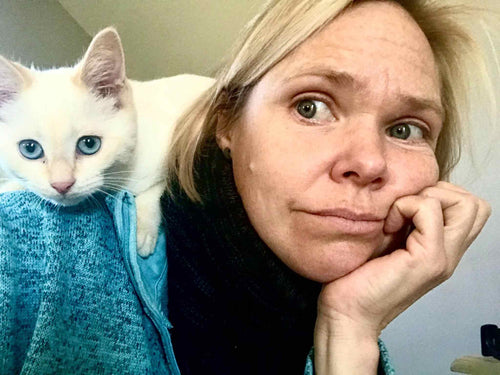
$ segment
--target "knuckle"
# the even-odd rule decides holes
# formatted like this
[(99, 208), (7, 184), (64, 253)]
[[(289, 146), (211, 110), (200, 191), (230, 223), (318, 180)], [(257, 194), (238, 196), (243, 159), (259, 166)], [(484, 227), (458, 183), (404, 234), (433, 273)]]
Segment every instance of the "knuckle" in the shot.
[(458, 203), (458, 208), (468, 216), (476, 216), (482, 206), (481, 199), (480, 199), (475, 196), (471, 194), (462, 194), (462, 198)]
[(421, 191), (419, 195), (420, 195), (425, 198), (430, 197), (432, 194), (433, 189), (436, 189), (433, 187), (426, 187)]
[(431, 199), (438, 200), (437, 196), (438, 197), (439, 196), (440, 188), (435, 186), (431, 186), (433, 187), (428, 187), (422, 190), (419, 195), (420, 196), (422, 197), (424, 201), (428, 199)]
[(441, 210), (441, 205), (440, 201), (436, 198), (427, 196), (427, 197), (424, 198), (423, 205), (426, 207), (431, 210)]

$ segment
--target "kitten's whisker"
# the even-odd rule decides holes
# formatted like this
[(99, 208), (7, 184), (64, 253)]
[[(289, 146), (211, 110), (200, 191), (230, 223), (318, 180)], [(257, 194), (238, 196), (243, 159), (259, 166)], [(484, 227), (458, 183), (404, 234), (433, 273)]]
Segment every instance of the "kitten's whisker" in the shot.
[(131, 176), (125, 175), (102, 175), (97, 177), (101, 177), (104, 180), (112, 179), (117, 178), (115, 179), (130, 180), (132, 179)]
[(104, 204), (103, 202), (99, 200), (92, 194), (87, 197), (87, 198), (93, 205), (94, 203), (94, 207), (105, 209)]
[(103, 174), (100, 176), (104, 179), (120, 178), (121, 179), (133, 180), (137, 181), (140, 180), (136, 177), (132, 177), (131, 174), (128, 174), (114, 173), (112, 174)]
[(111, 178), (105, 178), (104, 181), (118, 181), (127, 183), (128, 182), (137, 182), (141, 180), (137, 180), (139, 179), (134, 180), (130, 178), (122, 177), (117, 177), (115, 176)]
[(118, 201), (116, 197), (114, 195), (107, 192), (101, 189), (96, 189), (97, 191), (102, 193), (107, 196), (116, 201)]
[(109, 193), (107, 194), (116, 195), (118, 193), (125, 191), (127, 190), (120, 189), (118, 188), (108, 187), (105, 189), (104, 190)]
[(104, 195), (109, 196), (115, 198), (113, 194), (111, 194), (108, 192), (102, 189), (98, 188), (95, 190), (97, 191), (104, 194)]
[(42, 211), (43, 203), (45, 200), (45, 199), (37, 195), (36, 194), (35, 206), (35, 212), (39, 212)]
[[(118, 171), (116, 172), (105, 172), (100, 175), (105, 178), (107, 177), (118, 176), (123, 176), (127, 178), (132, 178), (132, 173), (128, 172), (129, 171), (125, 172)], [(136, 177), (135, 179), (137, 179)]]
[(113, 171), (105, 172), (101, 175), (104, 176), (119, 174), (129, 174), (133, 172), (133, 170), (122, 170), (118, 171)]
[(41, 211), (42, 211), (42, 206), (45, 201), (46, 201), (45, 198), (37, 194), (35, 196), (34, 205), (34, 209), (37, 213)]
[(123, 190), (124, 190), (126, 189), (126, 185), (122, 184), (121, 182), (115, 181), (106, 181), (103, 185), (102, 187), (106, 188), (107, 187), (112, 187), (117, 188)]
[(124, 189), (126, 187), (119, 183), (109, 182), (108, 182), (103, 185), (104, 188), (108, 187), (112, 187), (120, 189)]
[(122, 189), (110, 187), (105, 188), (107, 189), (103, 189), (111, 193), (118, 193), (124, 190), (122, 190)]
[(123, 181), (117, 180), (108, 180), (103, 183), (103, 186), (110, 184), (118, 185), (124, 187), (128, 185), (132, 181), (124, 180)]
[(108, 181), (121, 183), (122, 184), (127, 185), (131, 183), (138, 183), (142, 180), (137, 179), (113, 177), (114, 178), (110, 178), (104, 179), (104, 183), (108, 182)]

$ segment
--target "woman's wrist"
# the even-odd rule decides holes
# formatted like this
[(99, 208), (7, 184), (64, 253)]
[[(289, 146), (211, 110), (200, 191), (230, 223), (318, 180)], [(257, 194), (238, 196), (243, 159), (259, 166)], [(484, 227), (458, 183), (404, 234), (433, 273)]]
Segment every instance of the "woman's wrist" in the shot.
[(318, 314), (315, 330), (314, 338), (315, 358), (314, 358), (316, 373), (319, 375), (342, 375), (346, 374), (355, 375), (359, 374), (361, 375), (376, 374), (379, 360), (378, 333), (367, 325), (361, 324), (346, 317), (328, 316)]

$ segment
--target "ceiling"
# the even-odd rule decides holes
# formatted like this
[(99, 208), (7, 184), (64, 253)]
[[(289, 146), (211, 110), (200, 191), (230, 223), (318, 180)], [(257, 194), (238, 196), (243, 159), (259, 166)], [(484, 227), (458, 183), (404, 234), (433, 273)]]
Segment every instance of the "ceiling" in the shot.
[(118, 1), (108, 0), (57, 0), (65, 9), (89, 35), (94, 35), (102, 28), (112, 25), (116, 27), (121, 37), (125, 52), (127, 73), (130, 78), (142, 80), (157, 78), (182, 73), (193, 73), (205, 75), (212, 75), (223, 57), (227, 54), (239, 31), (257, 12), (264, 0), (219, 0), (215, 1), (185, 0), (122, 0)]

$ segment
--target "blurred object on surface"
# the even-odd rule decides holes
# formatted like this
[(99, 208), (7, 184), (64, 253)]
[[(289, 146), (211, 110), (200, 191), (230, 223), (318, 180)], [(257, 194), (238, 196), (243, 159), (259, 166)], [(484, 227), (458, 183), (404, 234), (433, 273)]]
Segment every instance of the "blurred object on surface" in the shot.
[(464, 356), (454, 360), (451, 366), (451, 371), (464, 374), (479, 375), (500, 375), (500, 360), (492, 357), (470, 356)]

